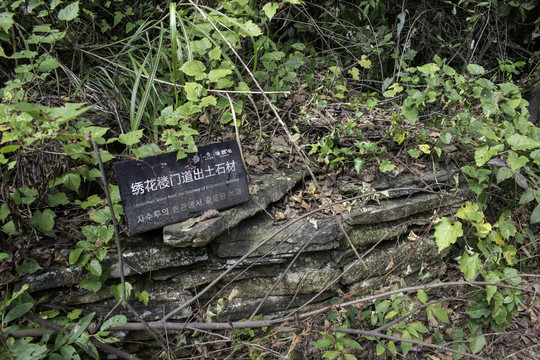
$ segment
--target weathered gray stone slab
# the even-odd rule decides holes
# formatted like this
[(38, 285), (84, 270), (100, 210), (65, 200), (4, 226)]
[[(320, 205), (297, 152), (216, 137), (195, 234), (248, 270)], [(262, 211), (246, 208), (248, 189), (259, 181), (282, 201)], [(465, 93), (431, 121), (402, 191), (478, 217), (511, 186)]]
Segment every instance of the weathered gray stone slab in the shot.
[[(304, 251), (305, 252), (328, 250), (336, 248), (340, 245), (337, 239), (337, 225), (330, 220), (317, 220), (317, 228), (307, 219), (303, 219), (285, 229), (252, 253), (250, 257), (258, 257), (268, 253), (273, 256), (287, 254), (294, 254), (299, 251), (309, 242)], [(233, 257), (240, 257), (257, 247), (264, 240), (268, 238), (278, 230), (278, 227), (272, 226), (273, 220), (265, 214), (261, 214), (241, 224), (227, 233), (217, 238), (212, 244), (213, 251), (216, 256), (224, 258)]]
[(192, 228), (184, 229), (180, 223), (167, 226), (163, 229), (163, 238), (165, 243), (171, 246), (178, 247), (199, 247), (207, 244), (224, 231), (232, 228), (239, 224), (242, 220), (252, 216), (266, 208), (269, 204), (282, 198), (303, 176), (303, 172), (285, 172), (281, 174), (257, 175), (252, 176), (250, 180), (250, 186), (252, 198), (249, 202), (233, 208), (223, 211), (216, 217), (197, 223)]
[[(438, 253), (438, 248), (433, 238), (429, 237), (413, 241), (405, 240), (399, 243), (391, 242), (377, 248), (367, 256), (358, 262), (354, 259), (347, 263), (343, 264), (343, 269), (348, 269), (352, 264), (356, 264), (345, 273), (341, 279), (342, 284), (347, 285), (367, 279), (374, 276), (379, 276), (388, 272), (394, 268), (405, 269), (409, 266), (412, 267), (421, 265), (424, 262), (428, 263), (437, 261), (441, 259), (442, 255)], [(406, 259), (404, 264), (399, 264)]]
[(431, 210), (457, 205), (463, 202), (463, 198), (451, 196), (440, 196), (436, 194), (428, 193), (420, 193), (422, 194), (413, 195), (406, 197), (388, 200), (381, 200), (379, 205), (367, 205), (355, 208), (345, 216), (349, 225), (372, 224), (383, 223), (400, 219), (404, 219), (416, 214), (422, 213)]

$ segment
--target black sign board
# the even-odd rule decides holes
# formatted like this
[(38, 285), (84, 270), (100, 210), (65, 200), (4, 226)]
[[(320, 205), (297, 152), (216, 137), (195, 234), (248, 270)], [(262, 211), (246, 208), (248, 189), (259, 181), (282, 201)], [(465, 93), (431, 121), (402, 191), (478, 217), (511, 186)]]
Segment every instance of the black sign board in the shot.
[(158, 228), (190, 218), (212, 209), (221, 210), (246, 201), (250, 199), (246, 174), (237, 142), (234, 140), (200, 147), (197, 153), (189, 154), (187, 158), (177, 160), (177, 151), (141, 159), (116, 163), (114, 167), (124, 211), (128, 234), (131, 235)]

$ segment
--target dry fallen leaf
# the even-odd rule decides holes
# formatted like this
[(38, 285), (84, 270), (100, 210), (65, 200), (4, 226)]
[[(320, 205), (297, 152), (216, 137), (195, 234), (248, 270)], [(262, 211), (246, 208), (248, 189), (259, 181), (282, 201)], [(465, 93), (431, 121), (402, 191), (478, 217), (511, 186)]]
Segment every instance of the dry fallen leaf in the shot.
[(284, 213), (279, 211), (275, 211), (274, 214), (274, 219), (277, 221), (286, 220), (286, 217)]

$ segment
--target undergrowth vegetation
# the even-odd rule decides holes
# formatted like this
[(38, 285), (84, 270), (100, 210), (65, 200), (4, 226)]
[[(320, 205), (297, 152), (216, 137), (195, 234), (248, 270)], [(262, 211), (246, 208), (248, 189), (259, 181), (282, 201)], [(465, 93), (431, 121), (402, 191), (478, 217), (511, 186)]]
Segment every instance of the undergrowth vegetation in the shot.
[[(481, 353), (487, 344), (485, 332), (503, 333), (523, 303), (521, 284), (528, 271), (538, 266), (537, 225), (540, 221), (540, 130), (530, 115), (525, 94), (539, 84), (539, 5), (529, 0), (507, 1), (384, 2), (380, 0), (344, 1), (266, 1), (230, 0), (174, 2), (144, 1), (135, 6), (122, 0), (58, 1), (0, 1), (0, 177), (1, 264), (0, 353), (4, 359), (81, 358), (80, 351), (95, 359), (112, 350), (108, 344), (117, 342), (110, 329), (128, 322), (124, 316), (113, 316), (88, 330), (95, 314), (76, 309), (67, 313), (39, 307), (46, 298), (35, 298), (20, 281), (50, 264), (38, 257), (40, 243), (53, 240), (56, 257), (81, 274), (80, 287), (95, 292), (107, 286), (119, 302), (129, 307), (128, 298), (147, 305), (150, 294), (145, 291), (133, 293), (130, 283), (108, 281), (111, 269), (102, 263), (108, 252), (114, 251), (122, 209), (117, 187), (100, 182), (106, 172), (99, 165), (175, 150), (181, 159), (218, 131), (241, 134), (269, 147), (268, 124), (278, 124), (292, 143), (325, 171), (352, 169), (359, 174), (369, 165), (386, 174), (409, 162), (428, 160), (457, 162), (466, 182), (456, 184), (456, 191), (469, 191), (469, 200), (451, 217), (434, 218), (434, 235), (440, 251), (449, 250), (448, 261), (456, 263), (465, 282), (470, 282), (465, 326), (450, 333), (428, 333), (426, 322), (448, 323), (451, 310), (424, 288), (408, 288), (404, 281), (366, 308), (342, 307), (344, 299), (336, 299), (336, 305), (312, 330), (317, 333), (315, 346), (321, 358), (354, 360), (361, 348), (372, 345), (377, 355), (407, 356), (413, 345), (422, 347), (429, 335), (442, 351), (452, 350), (454, 359)], [(294, 346), (279, 348), (279, 334), (260, 321), (265, 330), (237, 329), (226, 334), (234, 351), (253, 359), (292, 357)], [(338, 103), (354, 116), (306, 134), (314, 112), (322, 111)], [(372, 111), (385, 116), (388, 126), (378, 140), (358, 120)], [(183, 333), (176, 347), (184, 349), (212, 336), (195, 330)], [(68, 236), (73, 221), (85, 239)], [(71, 252), (63, 255), (62, 241)]]

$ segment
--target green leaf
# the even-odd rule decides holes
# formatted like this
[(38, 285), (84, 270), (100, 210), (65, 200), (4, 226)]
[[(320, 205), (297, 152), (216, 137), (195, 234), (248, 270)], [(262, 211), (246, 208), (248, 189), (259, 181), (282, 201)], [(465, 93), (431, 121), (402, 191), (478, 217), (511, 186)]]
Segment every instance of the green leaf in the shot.
[(376, 352), (377, 356), (378, 356), (382, 355), (385, 351), (386, 349), (381, 343), (377, 343), (376, 350)]
[(531, 215), (531, 218), (530, 222), (531, 224), (535, 224), (540, 222), (540, 204), (538, 204), (533, 211)]
[(216, 82), (220, 79), (223, 78), (232, 73), (232, 70), (228, 69), (214, 69), (210, 71), (208, 75), (208, 80), (211, 82)]
[(387, 159), (384, 159), (381, 163), (379, 167), (379, 171), (385, 173), (383, 172), (388, 172), (394, 170), (395, 166), (394, 164), (390, 163), (391, 162)]
[(479, 258), (479, 253), (474, 253), (471, 257), (465, 251), (458, 262), (460, 265), (460, 269), (463, 273), (466, 280), (472, 280), (482, 266), (482, 262)]
[(479, 212), (479, 207), (477, 203), (473, 203), (469, 201), (467, 201), (465, 205), (460, 208), (456, 214), (457, 217), (463, 220), (465, 220), (473, 222), (479, 222), (483, 220), (484, 219), (484, 215), (480, 210)]
[[(9, 31), (15, 22), (13, 19), (14, 14), (9, 12), (3, 12), (1, 13), (0, 14), (0, 27), (6, 34)], [(2, 55), (4, 55), (2, 49)]]
[[(408, 342), (401, 342), (401, 347), (403, 355), (403, 356), (407, 357), (406, 356), (412, 347), (413, 344)], [(404, 331), (402, 335), (402, 338), (405, 339), (412, 340), (412, 339), (408, 331)]]
[(70, 265), (74, 265), (77, 261), (84, 250), (83, 248), (78, 248), (76, 249), (71, 251), (68, 260)]
[(342, 352), (336, 351), (328, 351), (323, 354), (322, 358), (326, 358), (332, 360), (337, 358), (341, 353)]
[(34, 273), (40, 269), (42, 269), (34, 258), (30, 258), (25, 260), (22, 265), (18, 265), (16, 266), (16, 270), (19, 275), (33, 274)]
[(471, 353), (475, 354), (479, 352), (484, 348), (487, 343), (485, 338), (482, 334), (481, 330), (479, 330), (471, 335), (471, 338), (475, 338), (471, 341), (470, 345)]
[(473, 75), (481, 75), (485, 73), (485, 69), (482, 66), (474, 64), (470, 64), (467, 66), (467, 70)]
[(496, 180), (497, 184), (498, 184), (510, 178), (514, 175), (514, 173), (510, 168), (506, 167), (501, 167), (496, 170)]
[(68, 342), (72, 342), (79, 338), (89, 325), (94, 317), (95, 313), (91, 313), (80, 319), (77, 323), (72, 329), (70, 335), (68, 339)]
[(447, 324), (449, 324), (449, 318), (447, 313), (445, 309), (439, 306), (432, 306), (431, 309), (437, 318), (443, 322)]
[(127, 133), (123, 134), (120, 135), (118, 141), (123, 144), (127, 146), (131, 146), (136, 144), (139, 142), (143, 135), (143, 129), (138, 129), (140, 130), (131, 131)]
[(58, 12), (58, 19), (64, 21), (70, 21), (74, 19), (78, 16), (79, 12), (79, 3), (78, 1), (76, 2), (71, 4), (67, 6), (63, 9)]
[(100, 331), (104, 331), (112, 327), (115, 327), (123, 325), (127, 323), (127, 319), (125, 315), (115, 315), (103, 323), (100, 329)]
[(50, 193), (48, 196), (48, 205), (52, 207), (55, 207), (59, 205), (65, 205), (69, 203), (69, 199), (67, 197), (65, 193), (61, 192), (51, 195)]
[(9, 254), (5, 253), (0, 253), (0, 261), (5, 260), (3, 259), (9, 258)]
[(201, 61), (197, 60), (192, 60), (184, 63), (180, 69), (181, 70), (187, 75), (190, 76), (195, 76), (195, 77), (203, 75), (205, 70), (206, 70), (206, 67)]
[(139, 301), (141, 301), (144, 305), (148, 305), (148, 302), (150, 298), (150, 294), (146, 291), (141, 292), (137, 291), (136, 291), (135, 295)]
[(70, 190), (78, 192), (80, 187), (81, 179), (80, 175), (76, 173), (67, 173), (62, 176), (56, 180), (55, 185), (63, 184), (64, 186)]
[(540, 146), (540, 143), (539, 143), (528, 137), (523, 135), (517, 134), (512, 134), (507, 140), (508, 144), (515, 150), (529, 150)]
[(139, 147), (135, 149), (133, 149), (133, 153), (138, 157), (136, 158), (141, 158), (160, 154), (162, 151), (158, 145), (154, 143), (149, 143), (151, 144), (146, 144)]
[(86, 278), (81, 281), (80, 285), (81, 287), (90, 291), (96, 292), (100, 290), (103, 284), (98, 278), (91, 277), (93, 278)]
[(48, 55), (39, 64), (38, 71), (41, 72), (47, 72), (47, 73), (60, 67), (60, 63), (54, 58), (52, 56)]
[(215, 97), (210, 95), (203, 98), (201, 100), (199, 104), (200, 107), (212, 106), (216, 106), (217, 102), (217, 101)]
[(363, 166), (366, 161), (364, 158), (359, 158), (359, 157), (354, 159), (354, 168), (357, 173), (361, 173), (360, 172)]
[(102, 272), (102, 268), (100, 262), (96, 259), (94, 257), (86, 267), (92, 275), (97, 277), (101, 276)]
[(2, 204), (0, 207), (0, 221), (4, 222), (7, 217), (8, 216), (10, 215), (10, 211), (9, 210), (6, 203), (2, 203)]
[(362, 348), (362, 347), (357, 341), (344, 337), (340, 339), (339, 338), (339, 342), (343, 344), (343, 345), (353, 349), (361, 350)]
[(333, 336), (328, 334), (325, 338), (319, 339), (315, 344), (315, 348), (320, 349), (326, 349), (330, 347), (333, 344), (334, 338)]
[(414, 322), (410, 324), (408, 328), (413, 328), (418, 332), (423, 334), (428, 332), (428, 330), (424, 325), (419, 322)]
[(271, 20), (275, 15), (279, 6), (277, 3), (266, 3), (263, 7), (262, 9), (266, 16)]
[(46, 234), (51, 232), (55, 225), (54, 219), (57, 215), (50, 209), (45, 209), (43, 212), (39, 211), (35, 211), (30, 220), (29, 224), (41, 232)]
[(424, 290), (421, 289), (417, 291), (417, 296), (420, 302), (422, 302), (424, 305), (427, 301), (428, 297)]
[(447, 217), (443, 217), (440, 222), (435, 225), (435, 237), (439, 250), (439, 252), (453, 244), (457, 241), (457, 238), (463, 235), (462, 225), (460, 221), (456, 221), (453, 225)]
[(185, 83), (184, 88), (186, 94), (186, 98), (191, 101), (197, 101), (205, 94), (205, 90), (202, 85), (198, 83), (189, 82)]
[(99, 196), (94, 194), (87, 198), (87, 200), (83, 201), (81, 204), (82, 209), (85, 209), (89, 207), (94, 207), (100, 204), (101, 204), (102, 200)]
[[(491, 285), (486, 285), (486, 299), (489, 303), (491, 299), (494, 296), (497, 291), (497, 286)], [(500, 278), (497, 273), (493, 271), (489, 271), (484, 277), (485, 282), (496, 282), (501, 279)]]
[(32, 309), (33, 305), (33, 303), (23, 303), (25, 304), (20, 304), (11, 309), (6, 315), (4, 319), (3, 320), (4, 323), (8, 323), (22, 316)]
[(518, 154), (513, 151), (510, 150), (508, 153), (508, 157), (507, 162), (511, 169), (515, 171), (526, 165), (528, 161), (527, 157), (523, 156), (518, 156)]
[(244, 23), (242, 27), (239, 28), (241, 36), (247, 36), (254, 37), (258, 36), (262, 34), (262, 32), (259, 26), (255, 24), (252, 20), (249, 20)]
[(492, 157), (494, 155), (498, 153), (498, 146), (492, 147), (491, 148), (486, 144), (483, 145), (478, 147), (477, 146), (475, 153), (475, 161), (477, 166), (480, 167), (482, 166), (489, 161)]

